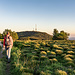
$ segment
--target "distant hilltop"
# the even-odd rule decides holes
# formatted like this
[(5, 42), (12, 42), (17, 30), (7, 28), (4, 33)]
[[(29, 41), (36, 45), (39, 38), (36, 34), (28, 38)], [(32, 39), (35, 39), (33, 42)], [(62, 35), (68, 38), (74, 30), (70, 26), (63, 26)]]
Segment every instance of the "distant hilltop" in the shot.
[(52, 39), (52, 35), (49, 35), (49, 34), (45, 32), (33, 31), (20, 31), (22, 32), (17, 32), (17, 33), (19, 37), (19, 39), (24, 40), (28, 39), (33, 40), (51, 40)]

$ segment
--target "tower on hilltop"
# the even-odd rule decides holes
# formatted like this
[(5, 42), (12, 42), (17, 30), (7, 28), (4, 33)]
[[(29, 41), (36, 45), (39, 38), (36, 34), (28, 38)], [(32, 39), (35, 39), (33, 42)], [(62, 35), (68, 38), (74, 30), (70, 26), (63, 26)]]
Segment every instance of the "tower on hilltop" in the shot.
[(35, 24), (35, 31), (37, 31), (37, 24)]

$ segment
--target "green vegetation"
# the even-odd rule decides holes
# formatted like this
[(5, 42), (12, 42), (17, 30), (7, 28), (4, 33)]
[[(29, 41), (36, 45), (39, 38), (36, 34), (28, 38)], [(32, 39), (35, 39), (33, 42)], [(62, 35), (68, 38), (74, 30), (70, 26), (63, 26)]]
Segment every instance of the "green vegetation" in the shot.
[(10, 34), (14, 40), (18, 39), (18, 36), (16, 32), (14, 31), (8, 30), (10, 29), (5, 29), (3, 32), (3, 34), (0, 33), (0, 39), (4, 39), (4, 38), (8, 31), (9, 33), (10, 31)]
[(26, 74), (31, 75), (75, 75), (75, 41), (68, 41), (70, 40), (64, 41), (66, 40), (62, 41), (64, 40), (60, 41), (61, 40), (47, 41), (43, 40), (41, 41), (37, 40), (39, 41), (35, 40), (37, 41), (32, 41), (28, 40), (30, 41), (15, 41), (14, 44), (14, 48), (13, 46), (12, 51), (11, 55), (12, 53), (11, 60), (12, 60), (11, 63), (11, 74), (16, 75), (22, 75)]
[(0, 60), (0, 75), (4, 75), (5, 73), (5, 66), (2, 64), (5, 63)]
[(17, 32), (17, 33), (19, 37), (19, 39), (24, 40), (29, 40), (27, 39), (34, 40), (51, 40), (52, 38), (52, 36), (44, 32), (34, 31), (24, 31), (20, 32)]
[[(5, 68), (6, 62), (4, 61), (4, 57), (3, 60), (1, 57), (0, 59), (0, 75), (5, 75), (5, 70), (6, 66)], [(0, 47), (0, 52), (1, 50), (1, 45)]]
[(5, 39), (0, 39), (0, 41), (3, 41)]
[[(63, 31), (59, 31), (61, 32), (59, 34), (57, 29), (54, 29), (53, 38), (55, 40), (51, 40), (52, 38), (52, 36), (48, 34), (43, 32), (31, 31), (21, 32), (17, 32), (17, 33), (13, 31), (13, 33), (11, 30), (5, 29), (5, 30), (2, 35), (1, 33), (0, 36), (2, 38), (4, 34), (5, 36), (6, 34), (6, 32), (9, 31), (11, 36), (13, 37), (14, 41), (14, 45), (11, 51), (11, 58), (10, 69), (11, 75), (75, 75), (75, 41), (69, 40), (67, 40), (69, 35), (69, 34)], [(6, 60), (4, 56), (1, 60), (0, 58), (0, 74), (2, 75), (6, 75), (4, 74), (5, 72)], [(19, 40), (15, 40), (18, 39), (18, 35), (19, 36)], [(3, 42), (3, 38), (2, 40), (1, 38), (2, 44)]]
[(69, 35), (70, 35), (70, 34), (63, 31), (60, 31), (60, 34), (57, 29), (54, 29), (53, 34), (53, 40), (67, 40)]
[(0, 39), (3, 39), (3, 34), (0, 33)]

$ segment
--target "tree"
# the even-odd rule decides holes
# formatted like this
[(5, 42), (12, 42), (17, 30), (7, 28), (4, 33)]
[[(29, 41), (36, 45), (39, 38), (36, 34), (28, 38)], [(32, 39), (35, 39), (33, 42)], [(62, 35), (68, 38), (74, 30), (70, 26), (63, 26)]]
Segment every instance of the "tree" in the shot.
[(3, 34), (0, 33), (0, 39), (3, 39)]
[(12, 33), (13, 40), (14, 38), (15, 40), (18, 39), (18, 35), (14, 30)]
[(18, 39), (18, 34), (14, 31), (8, 30), (10, 29), (5, 29), (5, 31), (3, 31), (3, 34), (5, 37), (8, 31), (14, 40)]
[(58, 30), (56, 29), (54, 29), (53, 34), (53, 39), (56, 39), (57, 41), (58, 34)]
[(62, 31), (60, 31), (60, 35), (63, 37), (62, 40), (67, 40), (69, 35), (71, 35), (69, 33)]
[(69, 33), (62, 31), (61, 30), (59, 34), (57, 29), (54, 29), (53, 36), (53, 40), (67, 40), (69, 35), (71, 35)]

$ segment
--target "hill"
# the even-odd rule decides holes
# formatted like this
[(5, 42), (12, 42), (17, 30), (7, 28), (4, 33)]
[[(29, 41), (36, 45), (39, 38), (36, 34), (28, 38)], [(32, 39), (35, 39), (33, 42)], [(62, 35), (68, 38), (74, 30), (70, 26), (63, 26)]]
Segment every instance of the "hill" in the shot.
[(51, 40), (52, 39), (52, 35), (50, 35), (45, 32), (33, 31), (24, 31), (20, 32), (17, 32), (17, 33), (19, 37), (19, 39), (24, 40), (28, 39), (35, 40)]

